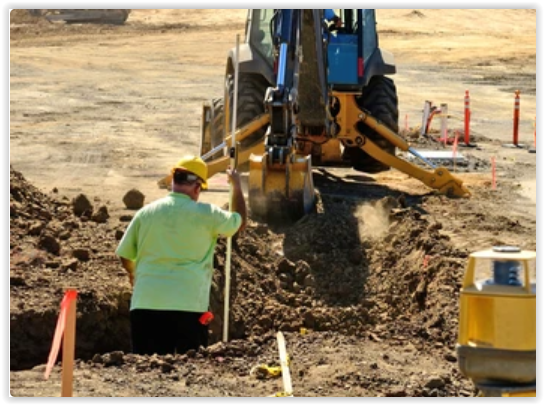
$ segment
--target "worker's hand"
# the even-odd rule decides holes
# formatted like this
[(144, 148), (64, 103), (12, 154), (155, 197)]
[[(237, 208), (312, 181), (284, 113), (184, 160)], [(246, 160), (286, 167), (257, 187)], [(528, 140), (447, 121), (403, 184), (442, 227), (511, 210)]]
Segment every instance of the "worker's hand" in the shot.
[(134, 278), (135, 266), (135, 262), (132, 261), (128, 259), (121, 257), (120, 256), (120, 260), (123, 267), (127, 272), (129, 276), (129, 280), (132, 287), (134, 286)]
[(241, 185), (241, 180), (240, 175), (236, 169), (231, 169), (229, 166), (226, 171), (230, 183), (231, 183), (236, 187)]

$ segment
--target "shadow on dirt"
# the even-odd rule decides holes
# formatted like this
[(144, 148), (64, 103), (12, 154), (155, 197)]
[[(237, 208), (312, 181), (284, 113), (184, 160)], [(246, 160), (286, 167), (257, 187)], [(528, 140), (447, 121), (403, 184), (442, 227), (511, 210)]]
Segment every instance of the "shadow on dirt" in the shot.
[[(130, 294), (112, 288), (111, 295), (103, 296), (89, 288), (80, 288), (77, 300), (76, 341), (75, 351), (77, 359), (88, 360), (98, 353), (104, 353), (117, 350), (130, 351), (130, 331), (129, 316)], [(11, 314), (10, 323), (10, 370), (18, 370), (27, 369), (47, 362), (59, 314), (59, 307), (45, 307), (40, 309), (25, 311), (17, 311)], [(62, 348), (58, 355), (58, 361), (62, 360)]]
[[(422, 197), (398, 192), (373, 182), (339, 178), (329, 172), (321, 170), (316, 173), (315, 180), (319, 192), (316, 212), (308, 215), (295, 223), (280, 226), (250, 221), (245, 232), (233, 240), (229, 326), (230, 339), (245, 339), (275, 331), (297, 331), (303, 327), (317, 331), (336, 331), (347, 334), (360, 334), (376, 323), (381, 309), (375, 293), (390, 294), (377, 289), (385, 283), (377, 272), (384, 261), (376, 261), (376, 253), (386, 249), (392, 258), (386, 270), (395, 265), (400, 249), (412, 249), (411, 245), (386, 242), (384, 237), (391, 234), (392, 213), (406, 219), (403, 241), (413, 234), (411, 212), (418, 207)], [(77, 223), (79, 228), (70, 235), (71, 241), (101, 248), (95, 251), (87, 250), (95, 259), (78, 264), (77, 271), (65, 271), (58, 274), (51, 272), (51, 279), (45, 287), (45, 279), (37, 274), (33, 264), (22, 262), (11, 271), (10, 299), (26, 297), (26, 289), (41, 286), (39, 290), (50, 295), (57, 292), (56, 282), (72, 282), (79, 289), (76, 354), (79, 359), (90, 359), (94, 354), (117, 350), (129, 351), (128, 307), (130, 294), (126, 294), (124, 272), (119, 272), (114, 257), (110, 257), (116, 243), (114, 227), (94, 225), (76, 220), (68, 211), (70, 206), (52, 202), (35, 192), (26, 183), (17, 188), (17, 179), (12, 176), (10, 183), (12, 199), (18, 196), (16, 190), (30, 190), (25, 195), (30, 202), (40, 202), (50, 212), (57, 212), (57, 220), (66, 216), (63, 223)], [(27, 368), (45, 362), (51, 344), (58, 304), (55, 299), (41, 310), (21, 306), (20, 310), (11, 312), (10, 335), (11, 369)], [(211, 343), (221, 339), (225, 284), (226, 242), (221, 238), (216, 249), (210, 308), (216, 318), (211, 326)], [(27, 220), (16, 215), (37, 216), (29, 210), (10, 201), (11, 241), (28, 240)], [(61, 270), (64, 262), (51, 254), (49, 266), (58, 263)], [(93, 242), (95, 236), (103, 242)], [(427, 226), (413, 222), (414, 226)]]
[[(251, 220), (243, 234), (233, 239), (229, 328), (231, 339), (244, 339), (250, 336), (259, 336), (272, 330), (297, 331), (302, 327), (318, 331), (338, 331), (355, 335), (376, 322), (376, 316), (372, 313), (375, 303), (373, 287), (368, 287), (368, 277), (376, 277), (372, 260), (377, 247), (392, 225), (392, 211), (418, 210), (423, 197), (399, 192), (375, 183), (372, 178), (361, 175), (346, 178), (337, 176), (328, 169), (314, 170), (314, 180), (318, 193), (316, 210), (295, 222), (258, 222)], [(217, 248), (214, 266), (218, 270), (214, 273), (211, 298), (211, 309), (215, 316), (211, 326), (211, 342), (221, 340), (223, 319), (226, 254), (226, 242), (220, 239)]]
[(391, 223), (390, 216), (392, 209), (412, 207), (420, 210), (421, 196), (402, 193), (382, 185), (378, 185), (372, 177), (357, 175), (340, 177), (322, 168), (314, 172), (314, 184), (319, 193), (317, 212), (303, 218), (283, 231), (285, 235), (283, 249), (286, 258), (294, 262), (303, 261), (309, 265), (315, 284), (314, 297), (328, 306), (346, 307), (363, 303), (367, 295), (365, 285), (370, 270), (369, 265), (373, 247), (373, 241), (382, 236), (387, 232)]

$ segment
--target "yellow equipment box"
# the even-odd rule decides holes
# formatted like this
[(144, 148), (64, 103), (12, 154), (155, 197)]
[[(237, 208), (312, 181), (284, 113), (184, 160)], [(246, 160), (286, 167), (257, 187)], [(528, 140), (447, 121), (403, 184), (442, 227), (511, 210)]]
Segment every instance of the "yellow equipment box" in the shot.
[(524, 251), (514, 247), (496, 247), (490, 250), (471, 253), (460, 296), (460, 314), (457, 350), (459, 366), (462, 373), (477, 385), (489, 385), (501, 387), (513, 387), (511, 394), (517, 396), (516, 391), (523, 391), (523, 387), (534, 387), (536, 383), (536, 276), (530, 273), (536, 261), (536, 252)]

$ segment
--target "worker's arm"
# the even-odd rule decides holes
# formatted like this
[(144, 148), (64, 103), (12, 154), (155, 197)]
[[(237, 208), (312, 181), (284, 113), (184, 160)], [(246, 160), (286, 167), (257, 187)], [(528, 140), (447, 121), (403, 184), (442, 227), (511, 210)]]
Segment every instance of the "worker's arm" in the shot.
[(140, 224), (139, 217), (139, 211), (130, 223), (121, 240), (116, 250), (116, 253), (120, 260), (123, 267), (127, 272), (129, 276), (129, 280), (132, 287), (134, 284), (134, 276), (136, 260), (138, 252), (137, 243)]
[(135, 262), (122, 257), (120, 257), (121, 263), (123, 267), (127, 272), (129, 276), (129, 280), (132, 287), (134, 283)]
[(237, 212), (242, 217), (242, 222), (238, 231), (239, 232), (243, 231), (247, 224), (247, 210), (245, 200), (242, 189), (240, 176), (238, 172), (234, 169), (235, 170), (227, 170), (227, 174), (232, 185), (233, 189), (232, 211)]

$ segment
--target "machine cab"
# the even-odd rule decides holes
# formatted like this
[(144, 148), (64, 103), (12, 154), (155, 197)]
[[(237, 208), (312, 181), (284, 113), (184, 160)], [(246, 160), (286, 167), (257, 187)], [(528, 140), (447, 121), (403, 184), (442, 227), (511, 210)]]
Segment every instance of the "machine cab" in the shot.
[[(374, 9), (335, 9), (335, 14), (342, 19), (342, 26), (337, 29), (324, 19), (329, 28), (323, 30), (324, 42), (327, 46), (328, 72), (328, 83), (333, 89), (343, 91), (360, 91), (370, 80), (374, 75), (384, 75), (396, 73), (394, 58), (392, 54), (379, 48), (376, 26), (376, 17)], [(248, 12), (246, 28), (246, 41), (253, 53), (253, 57), (260, 61), (258, 69), (254, 67), (253, 70), (258, 70), (273, 84), (274, 48), (271, 30), (275, 9), (253, 9)]]
[(360, 87), (365, 85), (365, 66), (369, 65), (369, 61), (378, 48), (378, 39), (376, 29), (375, 9), (341, 9), (335, 11), (344, 24), (338, 28), (333, 24), (329, 25), (328, 42), (328, 82), (335, 87), (340, 88), (353, 86)]

